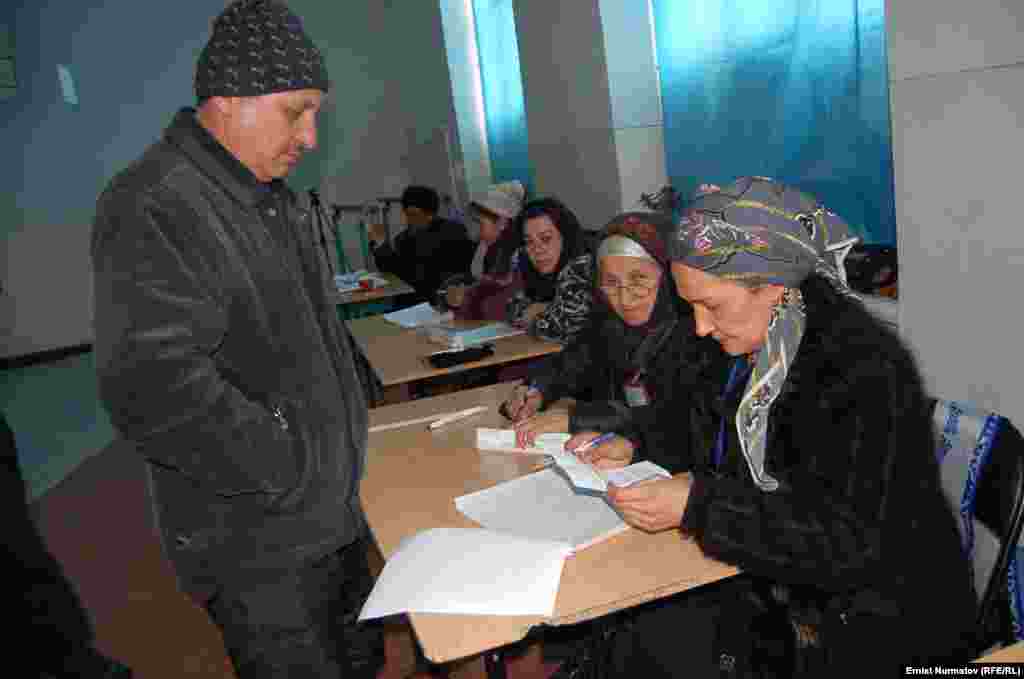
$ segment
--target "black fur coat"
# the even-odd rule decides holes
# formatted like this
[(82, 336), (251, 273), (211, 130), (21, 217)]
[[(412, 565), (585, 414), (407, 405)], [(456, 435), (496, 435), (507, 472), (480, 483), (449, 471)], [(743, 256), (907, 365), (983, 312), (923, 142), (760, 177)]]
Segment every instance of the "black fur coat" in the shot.
[(974, 621), (974, 594), (953, 515), (942, 495), (928, 403), (913, 357), (898, 337), (866, 312), (858, 302), (838, 296), (826, 282), (814, 276), (802, 285), (809, 323), (785, 385), (770, 413), (766, 468), (781, 484), (777, 492), (767, 493), (755, 487), (736, 440), (735, 427), (729, 425), (725, 459), (718, 469), (711, 468), (710, 453), (722, 414), (734, 422), (738, 396), (724, 404), (719, 396), (726, 377), (723, 371), (690, 396), (693, 435), (704, 439), (703, 446), (690, 445), (694, 480), (682, 524), (684, 534), (694, 537), (707, 555), (739, 566), (744, 572), (777, 583), (843, 614), (831, 631), (832, 662), (873, 667), (884, 658), (905, 663), (946, 657), (954, 652)]

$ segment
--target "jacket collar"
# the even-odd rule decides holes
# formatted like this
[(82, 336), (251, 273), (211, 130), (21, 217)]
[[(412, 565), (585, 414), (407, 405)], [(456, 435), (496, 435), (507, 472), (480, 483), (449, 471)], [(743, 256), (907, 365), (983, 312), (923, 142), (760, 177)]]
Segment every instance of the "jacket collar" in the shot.
[(272, 195), (285, 191), (283, 180), (275, 179), (268, 183), (259, 182), (254, 174), (197, 121), (195, 109), (186, 107), (178, 111), (165, 133), (166, 140), (183, 151), (201, 170), (215, 181), (238, 202), (250, 207), (255, 207)]

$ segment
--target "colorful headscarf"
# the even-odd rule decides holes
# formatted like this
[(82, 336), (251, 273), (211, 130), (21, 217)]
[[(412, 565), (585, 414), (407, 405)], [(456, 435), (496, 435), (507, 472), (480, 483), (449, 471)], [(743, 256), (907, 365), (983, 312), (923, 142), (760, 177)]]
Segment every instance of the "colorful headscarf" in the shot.
[(778, 481), (764, 470), (768, 414), (784, 383), (806, 327), (806, 314), (799, 286), (813, 273), (827, 279), (840, 294), (855, 296), (848, 286), (842, 261), (859, 238), (851, 237), (848, 225), (805, 192), (764, 177), (744, 177), (721, 189), (705, 184), (685, 213), (670, 244), (670, 260), (751, 286), (777, 284), (787, 288), (771, 316), (764, 346), (757, 355), (735, 418), (741, 448), (755, 483), (768, 493), (778, 489)]

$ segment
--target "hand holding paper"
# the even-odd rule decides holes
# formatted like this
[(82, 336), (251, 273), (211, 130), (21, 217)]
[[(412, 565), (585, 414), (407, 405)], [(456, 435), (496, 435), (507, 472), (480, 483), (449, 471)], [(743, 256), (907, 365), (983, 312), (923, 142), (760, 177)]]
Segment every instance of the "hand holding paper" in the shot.
[(648, 532), (659, 532), (666, 529), (679, 527), (688, 501), (692, 478), (689, 474), (681, 474), (672, 478), (656, 480), (626, 488), (611, 487), (608, 492), (608, 500), (629, 524)]

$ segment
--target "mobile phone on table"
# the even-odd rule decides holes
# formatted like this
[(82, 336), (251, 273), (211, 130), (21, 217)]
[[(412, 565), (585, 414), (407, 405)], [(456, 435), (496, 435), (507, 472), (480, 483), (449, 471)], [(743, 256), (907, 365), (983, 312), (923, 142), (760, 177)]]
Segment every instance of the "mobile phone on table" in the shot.
[(494, 349), (492, 344), (484, 344), (459, 350), (453, 350), (437, 352), (429, 355), (426, 358), (429, 364), (436, 369), (443, 369), (463, 364), (481, 360), (494, 354)]

